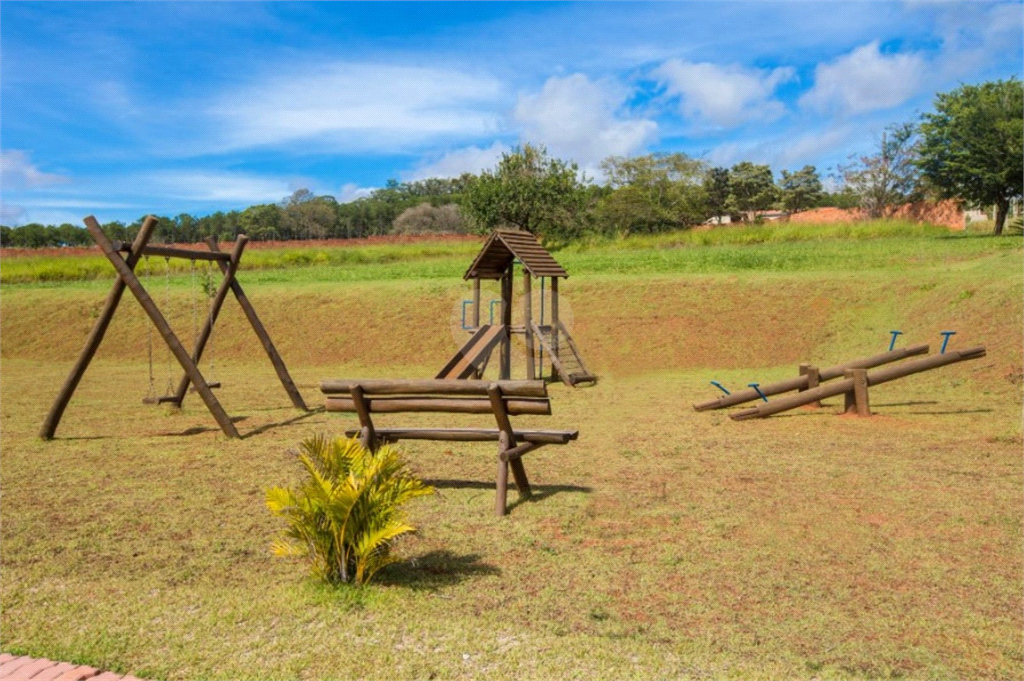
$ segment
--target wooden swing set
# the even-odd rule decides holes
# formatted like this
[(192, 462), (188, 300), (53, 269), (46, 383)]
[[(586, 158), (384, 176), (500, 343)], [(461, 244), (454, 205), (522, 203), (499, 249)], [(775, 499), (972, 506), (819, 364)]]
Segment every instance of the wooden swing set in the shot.
[[(170, 403), (180, 407), (191, 384), (227, 436), (239, 439), (239, 433), (210, 388), (220, 384), (207, 382), (198, 366), (228, 291), (232, 292), (269, 357), (284, 388), (296, 409), (309, 411), (263, 325), (235, 277), (248, 236), (238, 235), (231, 253), (222, 252), (213, 238), (206, 240), (209, 251), (202, 251), (147, 244), (158, 221), (152, 216), (147, 216), (132, 244), (109, 241), (94, 217), (84, 218), (88, 231), (117, 272), (117, 278), (81, 353), (44, 421), (40, 434), (43, 439), (52, 439), (65, 409), (101, 342), (126, 288), (135, 296), (184, 372), (175, 390), (161, 397), (156, 397), (153, 384), (152, 345), (150, 340), (150, 393), (143, 401), (148, 404)], [(135, 274), (135, 269), (141, 257), (160, 256), (166, 259), (175, 258), (214, 262), (220, 267), (223, 279), (212, 297), (204, 324), (197, 332), (193, 352), (189, 354), (168, 323), (157, 305)]]

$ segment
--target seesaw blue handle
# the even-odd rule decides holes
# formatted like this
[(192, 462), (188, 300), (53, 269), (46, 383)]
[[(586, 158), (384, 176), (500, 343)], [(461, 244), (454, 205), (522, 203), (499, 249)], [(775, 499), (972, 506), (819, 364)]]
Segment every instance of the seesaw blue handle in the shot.
[(717, 381), (711, 381), (711, 384), (715, 386), (725, 393), (726, 395), (730, 395), (731, 394), (722, 384)]
[(943, 331), (939, 333), (944, 336), (943, 342), (940, 350), (940, 354), (944, 354), (946, 350), (949, 340), (951, 336), (956, 334), (956, 331)]
[(759, 387), (759, 383), (751, 383), (747, 385), (755, 389), (755, 390), (764, 402), (768, 402), (767, 398), (764, 394)]
[(893, 351), (894, 347), (897, 337), (904, 332), (897, 330), (893, 330), (889, 332), (893, 335), (890, 343), (889, 350), (890, 352)]

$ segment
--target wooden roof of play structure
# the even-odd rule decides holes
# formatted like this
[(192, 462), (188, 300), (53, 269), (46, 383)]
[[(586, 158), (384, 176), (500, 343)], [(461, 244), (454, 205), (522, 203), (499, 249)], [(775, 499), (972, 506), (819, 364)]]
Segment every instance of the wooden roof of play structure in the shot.
[(526, 231), (496, 230), (487, 241), (465, 274), (464, 279), (500, 279), (514, 258), (522, 263), (525, 270), (535, 277), (568, 277), (568, 273), (563, 268), (540, 243), (534, 235)]

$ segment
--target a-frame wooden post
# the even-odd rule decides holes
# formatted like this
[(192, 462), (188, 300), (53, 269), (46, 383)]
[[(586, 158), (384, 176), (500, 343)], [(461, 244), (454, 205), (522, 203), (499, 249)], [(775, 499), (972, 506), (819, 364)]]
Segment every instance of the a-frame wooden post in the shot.
[[(248, 241), (248, 237), (244, 235), (238, 235), (231, 256), (226, 268), (223, 272), (223, 278), (213, 299), (207, 318), (196, 340), (192, 355), (192, 361), (198, 366), (207, 343), (224, 301), (234, 279), (237, 271), (242, 253)], [(187, 372), (181, 379), (171, 402), (180, 407), (191, 382)]]
[[(63, 414), (72, 396), (101, 342), (119, 304), (126, 286), (125, 280), (119, 276), (115, 281), (107, 298), (104, 306), (89, 336), (83, 349), (47, 415), (39, 434), (42, 439), (52, 439)], [(148, 216), (143, 222), (124, 261), (125, 266), (132, 272), (141, 256), (142, 251), (157, 224), (156, 217)], [(85, 222), (96, 221), (91, 215)]]
[[(284, 363), (277, 351), (269, 335), (259, 319), (254, 309), (237, 280), (232, 275), (229, 285), (234, 295), (269, 357), (281, 382), (293, 404), (296, 408), (308, 412), (308, 408), (290, 376)], [(220, 252), (215, 239), (211, 237), (205, 241), (212, 252)], [(221, 270), (226, 273), (229, 265), (218, 261)]]
[(86, 224), (95, 241), (114, 266), (121, 278), (139, 302), (181, 366), (225, 434), (230, 437), (239, 438), (239, 434), (233, 423), (220, 404), (189, 354), (175, 334), (150, 296), (104, 234), (95, 220), (86, 218)]

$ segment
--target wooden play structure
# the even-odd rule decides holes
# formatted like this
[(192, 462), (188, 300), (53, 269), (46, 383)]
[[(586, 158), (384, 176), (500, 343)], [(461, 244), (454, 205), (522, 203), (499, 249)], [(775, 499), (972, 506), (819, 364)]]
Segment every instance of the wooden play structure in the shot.
[[(284, 388), (295, 407), (304, 411), (308, 410), (273, 343), (236, 278), (236, 274), (248, 237), (239, 235), (230, 254), (220, 251), (214, 239), (207, 240), (208, 251), (192, 250), (159, 245), (147, 245), (158, 220), (151, 216), (146, 218), (132, 244), (111, 242), (102, 231), (93, 215), (84, 219), (88, 231), (117, 272), (117, 277), (100, 314), (79, 357), (50, 410), (40, 431), (40, 436), (45, 439), (52, 439), (65, 409), (101, 342), (126, 288), (135, 296), (184, 372), (176, 390), (162, 397), (147, 397), (144, 402), (152, 404), (169, 403), (180, 407), (191, 383), (225, 434), (236, 438), (240, 436), (232, 421), (220, 404), (198, 366), (228, 291), (232, 292), (269, 357)], [(155, 256), (215, 262), (224, 276), (210, 303), (203, 328), (198, 332), (192, 354), (188, 352), (175, 334), (151, 296), (136, 276), (135, 269), (141, 258)]]
[[(511, 334), (523, 334), (526, 348), (526, 376), (528, 380), (538, 379), (542, 373), (545, 353), (551, 364), (551, 376), (570, 386), (596, 382), (596, 378), (587, 368), (571, 335), (559, 316), (559, 280), (569, 277), (564, 269), (539, 242), (534, 235), (524, 231), (497, 230), (490, 237), (465, 274), (464, 279), (473, 281), (473, 292), (471, 321), (462, 325), (473, 336), (437, 374), (436, 379), (481, 378), (496, 347), (499, 355), (499, 380), (511, 379)], [(481, 280), (500, 280), (500, 318), (497, 323), (481, 324)], [(524, 318), (521, 325), (513, 326), (512, 314), (514, 266), (519, 262), (523, 267)], [(533, 316), (532, 279), (540, 281), (540, 317), (536, 321)], [(550, 279), (550, 322), (545, 323), (545, 279)]]
[[(844, 413), (855, 413), (859, 416), (871, 416), (868, 388), (901, 378), (951, 364), (984, 357), (987, 352), (983, 346), (960, 351), (946, 351), (947, 336), (940, 353), (919, 359), (896, 363), (873, 372), (867, 369), (895, 362), (909, 357), (928, 353), (929, 346), (921, 345), (899, 350), (894, 350), (872, 357), (842, 364), (823, 370), (808, 364), (800, 365), (800, 377), (764, 386), (752, 383), (750, 389), (724, 394), (717, 399), (693, 405), (697, 411), (722, 408), (756, 400), (763, 400), (757, 406), (738, 411), (729, 415), (734, 421), (765, 417), (805, 405), (821, 406), (821, 400), (842, 394), (844, 398)], [(769, 401), (768, 396), (796, 390), (796, 394)]]
[[(330, 412), (355, 412), (358, 416), (361, 428), (346, 430), (347, 437), (358, 436), (365, 447), (374, 450), (383, 443), (414, 439), (421, 440), (469, 442), (492, 441), (498, 442), (495, 513), (500, 516), (507, 514), (508, 471), (510, 467), (520, 497), (527, 498), (532, 494), (521, 457), (528, 452), (549, 444), (563, 445), (578, 438), (578, 431), (522, 430), (514, 429), (508, 417), (522, 414), (551, 415), (551, 408), (546, 385), (542, 380), (518, 381), (498, 381), (437, 379), (429, 380), (341, 379), (321, 381), (321, 390), (326, 396), (326, 410)], [(377, 428), (373, 421), (372, 414), (422, 412), (456, 414), (492, 414), (498, 429), (438, 428)]]

